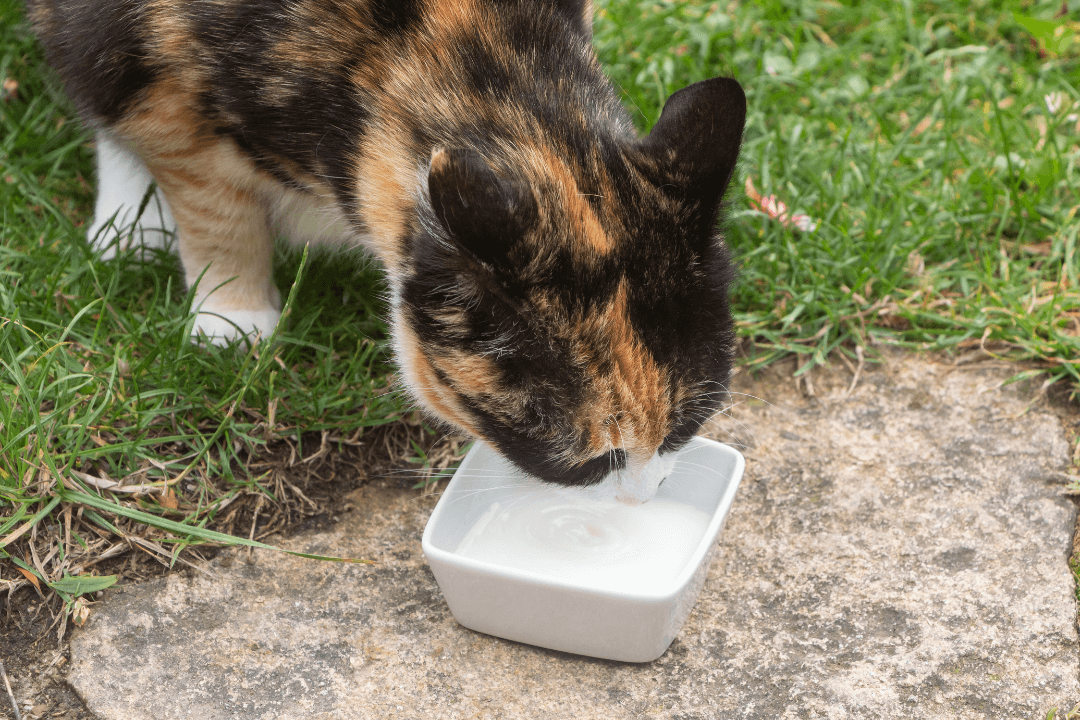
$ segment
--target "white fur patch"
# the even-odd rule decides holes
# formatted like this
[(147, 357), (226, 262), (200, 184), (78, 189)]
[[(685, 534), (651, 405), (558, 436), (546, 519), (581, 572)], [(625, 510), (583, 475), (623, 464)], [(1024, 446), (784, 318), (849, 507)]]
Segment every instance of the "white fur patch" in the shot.
[(352, 247), (361, 244), (362, 238), (358, 240), (356, 232), (352, 229), (333, 197), (315, 196), (293, 190), (283, 190), (272, 201), (271, 220), (275, 234), (284, 237), (293, 245), (301, 246), (310, 243), (314, 245), (326, 245), (338, 248), (343, 246)]
[(203, 304), (196, 317), (192, 333), (193, 338), (200, 337), (215, 345), (225, 345), (239, 337), (243, 337), (252, 342), (269, 338), (281, 317), (281, 313), (276, 310), (252, 311), (215, 311), (210, 307), (212, 298)]
[(673, 472), (676, 460), (674, 453), (662, 456), (656, 451), (647, 462), (639, 463), (630, 462), (627, 467), (609, 473), (601, 482), (585, 487), (568, 488), (570, 492), (578, 493), (589, 501), (598, 502), (615, 500), (626, 505), (633, 506), (644, 504), (654, 497), (662, 481)]
[(168, 248), (177, 229), (170, 208), (159, 190), (155, 191), (140, 216), (138, 211), (154, 178), (136, 155), (105, 131), (99, 131), (96, 136), (98, 187), (94, 219), (87, 232), (87, 238), (94, 249), (100, 251), (103, 259), (112, 259), (119, 250), (126, 250), (132, 247), (155, 248)]
[(606, 482), (614, 481), (615, 489), (614, 493), (615, 499), (624, 504), (633, 506), (642, 504), (650, 500), (655, 494), (660, 484), (674, 469), (675, 457), (672, 453), (662, 457), (657, 451), (644, 465), (639, 467), (630, 466), (612, 474)]

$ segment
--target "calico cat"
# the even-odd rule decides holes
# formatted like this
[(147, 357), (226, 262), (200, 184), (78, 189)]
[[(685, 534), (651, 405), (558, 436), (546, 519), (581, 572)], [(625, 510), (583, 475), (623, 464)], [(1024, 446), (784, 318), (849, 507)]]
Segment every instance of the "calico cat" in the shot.
[[(717, 226), (722, 197), (736, 165), (744, 123), (746, 101), (737, 81), (720, 78), (697, 83), (673, 94), (648, 137), (639, 138), (592, 51), (590, 0), (28, 0), (32, 22), (83, 119), (96, 130), (100, 193), (89, 239), (104, 248), (132, 223), (144, 242), (160, 242), (175, 229), (188, 284), (198, 283), (196, 332), (218, 343), (243, 334), (269, 335), (279, 318), (280, 296), (270, 277), (273, 239), (364, 247), (380, 260), (389, 281), (395, 356), (414, 400), (441, 420), (487, 441), (533, 477), (567, 486), (600, 486), (630, 505), (651, 499), (678, 451), (724, 403), (735, 341), (727, 294), (733, 270)], [(153, 179), (157, 188), (147, 212), (135, 218)]]

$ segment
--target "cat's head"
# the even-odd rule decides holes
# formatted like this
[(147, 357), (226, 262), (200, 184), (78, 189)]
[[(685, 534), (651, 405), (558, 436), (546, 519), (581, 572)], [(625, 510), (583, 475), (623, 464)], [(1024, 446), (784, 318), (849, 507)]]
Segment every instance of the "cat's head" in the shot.
[(727, 298), (733, 270), (717, 227), (722, 196), (736, 165), (745, 117), (745, 96), (735, 80), (715, 79), (690, 86), (672, 95), (651, 134), (639, 140), (601, 138), (590, 148), (525, 148), (516, 167), (500, 167), (474, 150), (440, 149), (432, 153), (427, 185), (431, 211), (425, 230), (412, 239), (410, 275), (402, 283), (395, 313), (396, 350), (409, 387), (423, 405), (440, 418), (486, 440), (520, 468), (543, 480), (566, 486), (608, 486), (621, 501), (634, 504), (648, 500), (671, 468), (672, 457), (725, 402), (735, 339)]

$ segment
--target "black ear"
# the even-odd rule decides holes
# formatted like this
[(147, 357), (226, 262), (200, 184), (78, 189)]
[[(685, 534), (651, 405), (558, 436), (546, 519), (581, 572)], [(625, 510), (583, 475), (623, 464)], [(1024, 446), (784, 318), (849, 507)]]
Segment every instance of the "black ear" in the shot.
[(433, 210), (442, 226), (458, 244), (483, 261), (498, 265), (504, 260), (514, 242), (523, 236), (536, 219), (535, 201), (529, 188), (498, 176), (476, 151), (468, 149), (437, 149), (432, 153), (428, 179), (428, 188)]
[(553, 0), (554, 6), (569, 18), (574, 28), (578, 30), (587, 38), (592, 39), (593, 15), (592, 0)]
[(681, 191), (711, 204), (719, 202), (736, 166), (745, 122), (746, 102), (744, 93), (739, 83), (731, 78), (716, 78), (693, 84), (676, 92), (667, 100), (660, 117), (648, 137), (641, 141), (641, 147), (649, 162), (660, 175), (657, 180), (662, 183), (674, 183)]

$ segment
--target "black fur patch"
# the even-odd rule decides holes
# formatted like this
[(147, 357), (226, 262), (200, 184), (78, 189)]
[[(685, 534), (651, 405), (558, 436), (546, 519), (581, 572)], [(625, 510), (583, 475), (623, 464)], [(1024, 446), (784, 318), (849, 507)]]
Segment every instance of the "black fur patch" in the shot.
[[(356, 149), (362, 141), (370, 112), (361, 102), (350, 78), (352, 67), (366, 51), (361, 37), (343, 56), (344, 61), (333, 66), (285, 67), (283, 60), (275, 55), (275, 47), (297, 30), (279, 21), (300, 0), (263, 0), (238, 3), (232, 12), (217, 11), (203, 15), (193, 13), (198, 37), (212, 56), (213, 75), (200, 100), (205, 114), (216, 119), (217, 132), (230, 136), (259, 166), (277, 177), (289, 173), (278, 167), (280, 157), (329, 182), (346, 211), (354, 211), (352, 194)], [(268, 90), (283, 80), (287, 93), (283, 101)]]
[(102, 119), (108, 123), (117, 121), (157, 77), (158, 72), (149, 58), (139, 19), (144, 0), (98, 0), (90, 2), (73, 2), (61, 0), (28, 0), (28, 6), (33, 16), (45, 18), (46, 33), (42, 33), (48, 59), (64, 80), (81, 112)]
[(373, 19), (382, 32), (399, 33), (410, 29), (422, 18), (423, 0), (371, 0), (369, 6)]

